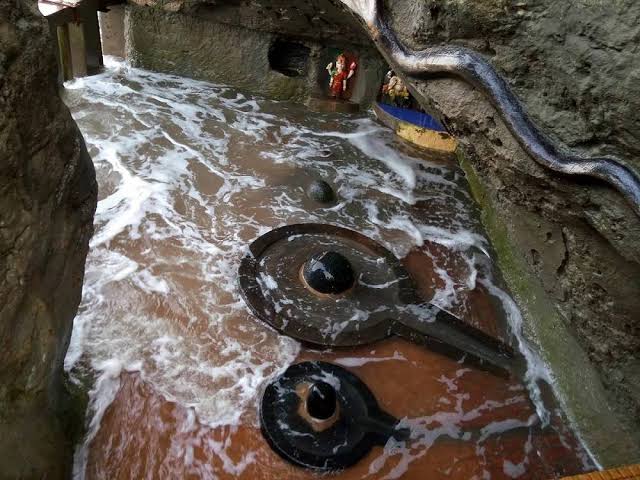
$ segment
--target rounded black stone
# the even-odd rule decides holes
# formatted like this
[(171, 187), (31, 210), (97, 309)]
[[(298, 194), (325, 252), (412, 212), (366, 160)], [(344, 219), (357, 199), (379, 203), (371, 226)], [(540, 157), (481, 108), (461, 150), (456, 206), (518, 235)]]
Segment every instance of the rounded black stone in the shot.
[(322, 381), (318, 381), (309, 387), (308, 395), (306, 401), (306, 408), (309, 415), (313, 418), (319, 420), (326, 420), (332, 417), (335, 413), (337, 404), (336, 393), (335, 389), (329, 384)]
[(303, 268), (303, 276), (308, 286), (319, 293), (326, 294), (337, 294), (342, 293), (351, 288), (355, 281), (355, 274), (351, 265), (348, 259), (339, 253), (331, 251), (327, 251), (313, 255), (305, 264)]
[(307, 195), (312, 199), (320, 203), (329, 203), (333, 202), (335, 198), (335, 194), (331, 186), (326, 182), (322, 180), (313, 180), (309, 185), (307, 189)]

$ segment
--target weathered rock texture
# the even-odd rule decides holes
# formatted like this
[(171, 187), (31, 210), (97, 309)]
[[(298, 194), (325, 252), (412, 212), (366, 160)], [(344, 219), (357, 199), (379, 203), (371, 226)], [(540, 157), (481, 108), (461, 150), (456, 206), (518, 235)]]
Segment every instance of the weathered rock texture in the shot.
[(79, 131), (58, 95), (56, 61), (46, 21), (38, 14), (35, 2), (10, 0), (0, 0), (0, 460), (0, 478), (63, 478), (68, 476), (72, 449), (65, 432), (62, 368), (75, 314), (80, 300), (83, 275), (97, 193), (94, 170)]
[(342, 50), (357, 55), (359, 66), (354, 82), (352, 100), (359, 103), (369, 103), (375, 99), (384, 73), (385, 64), (368, 37), (352, 16), (329, 0), (317, 0), (306, 2), (283, 0), (263, 2), (229, 0), (215, 1), (189, 0), (135, 0), (126, 6), (125, 31), (127, 57), (133, 65), (160, 71), (231, 85), (246, 91), (265, 95), (272, 98), (304, 101), (308, 96), (326, 95), (328, 90), (328, 75), (324, 68)]
[[(425, 81), (408, 78), (413, 93), (459, 138), (479, 200), (486, 203), (485, 218), (501, 257), (506, 276), (526, 314), (531, 334), (537, 338), (547, 360), (554, 367), (568, 406), (583, 428), (605, 428), (601, 439), (592, 431), (590, 441), (605, 463), (623, 463), (640, 458), (637, 444), (640, 428), (640, 220), (615, 190), (594, 180), (560, 176), (537, 165), (518, 145), (484, 95), (459, 80), (446, 78)], [(539, 125), (554, 139), (584, 153), (616, 155), (640, 172), (640, 3), (633, 0), (618, 0), (611, 2), (534, 0), (525, 3), (508, 0), (386, 0), (383, 15), (403, 43), (415, 50), (445, 43), (469, 47), (483, 54), (505, 76)], [(615, 409), (620, 425), (629, 434), (624, 445), (611, 443), (617, 432), (604, 424), (613, 417), (607, 403)], [(602, 393), (600, 381), (589, 373), (590, 363), (595, 365), (606, 390)]]

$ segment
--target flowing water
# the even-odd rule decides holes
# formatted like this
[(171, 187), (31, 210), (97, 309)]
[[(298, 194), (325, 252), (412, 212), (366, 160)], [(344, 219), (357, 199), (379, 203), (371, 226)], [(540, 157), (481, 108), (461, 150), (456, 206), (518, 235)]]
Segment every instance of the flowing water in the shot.
[[(592, 461), (563, 421), (546, 386), (550, 375), (520, 337), (520, 314), (494, 274), (490, 246), (483, 234), (463, 176), (450, 158), (430, 157), (401, 142), (367, 115), (313, 114), (301, 106), (249, 97), (231, 88), (132, 68), (111, 59), (104, 73), (67, 84), (65, 98), (82, 132), (95, 165), (99, 184), (99, 199), (81, 303), (65, 365), (73, 380), (91, 384), (86, 436), (76, 449), (74, 472), (76, 478), (313, 478), (313, 474), (285, 464), (261, 440), (256, 411), (263, 384), (296, 360), (318, 358), (342, 364), (362, 377), (385, 408), (412, 429), (412, 440), (379, 447), (356, 466), (340, 475), (348, 478), (545, 478), (592, 468)], [(296, 341), (280, 335), (252, 316), (239, 295), (236, 269), (252, 240), (278, 226), (308, 222), (328, 223), (354, 229), (382, 243), (404, 262), (425, 296), (487, 332), (518, 343), (530, 362), (525, 378), (505, 380), (396, 338), (354, 349), (319, 352), (302, 348)], [(338, 204), (323, 208), (306, 197), (305, 188), (312, 179), (324, 179), (336, 187)]]

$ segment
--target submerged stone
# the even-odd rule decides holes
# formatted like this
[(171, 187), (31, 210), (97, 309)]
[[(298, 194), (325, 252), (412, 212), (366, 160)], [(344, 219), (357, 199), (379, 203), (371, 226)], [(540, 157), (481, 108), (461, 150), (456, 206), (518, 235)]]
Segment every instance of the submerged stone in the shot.
[(331, 186), (326, 182), (322, 180), (315, 180), (311, 182), (306, 191), (308, 197), (312, 199), (317, 202), (326, 204), (334, 201), (336, 197), (334, 192)]

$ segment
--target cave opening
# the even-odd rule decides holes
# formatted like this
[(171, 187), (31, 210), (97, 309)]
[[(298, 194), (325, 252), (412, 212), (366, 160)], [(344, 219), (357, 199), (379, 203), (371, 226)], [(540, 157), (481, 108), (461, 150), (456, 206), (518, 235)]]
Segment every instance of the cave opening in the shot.
[(268, 52), (268, 59), (270, 68), (288, 77), (299, 77), (306, 74), (308, 64), (311, 51), (310, 48), (298, 42), (295, 42), (284, 39), (276, 39), (271, 45)]

